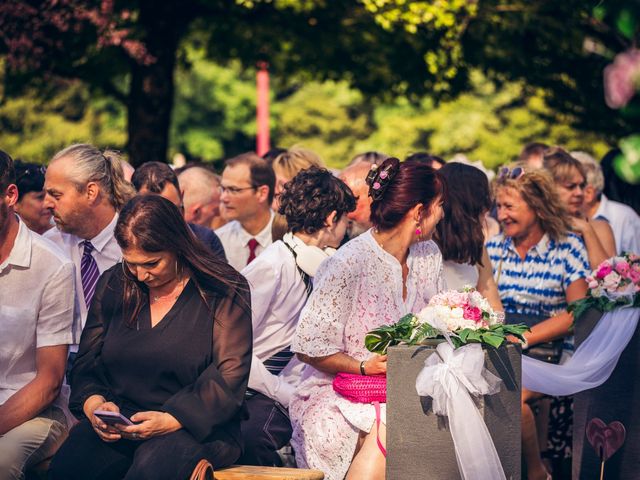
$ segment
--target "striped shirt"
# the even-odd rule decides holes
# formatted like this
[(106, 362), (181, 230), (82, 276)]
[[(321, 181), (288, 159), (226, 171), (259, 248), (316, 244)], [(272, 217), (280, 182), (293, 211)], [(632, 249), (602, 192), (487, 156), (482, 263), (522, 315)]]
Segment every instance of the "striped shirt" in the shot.
[(516, 250), (511, 237), (506, 237), (502, 234), (495, 235), (486, 245), (493, 266), (494, 276), (497, 280), (499, 293), (506, 312), (548, 317), (563, 312), (567, 308), (566, 290), (571, 283), (587, 276), (590, 272), (586, 249), (581, 238), (570, 232), (566, 237), (557, 242), (551, 239), (545, 234), (539, 242), (528, 251), (523, 261)]

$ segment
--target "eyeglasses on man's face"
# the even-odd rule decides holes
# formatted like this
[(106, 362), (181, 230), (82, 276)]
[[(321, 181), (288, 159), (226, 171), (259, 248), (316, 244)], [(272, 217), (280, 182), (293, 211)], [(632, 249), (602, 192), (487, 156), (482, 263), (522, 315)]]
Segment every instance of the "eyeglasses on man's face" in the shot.
[(221, 185), (219, 188), (220, 193), (222, 194), (226, 192), (230, 195), (236, 195), (243, 191), (257, 188), (252, 186), (246, 187), (242, 187), (242, 188), (230, 186), (226, 187)]

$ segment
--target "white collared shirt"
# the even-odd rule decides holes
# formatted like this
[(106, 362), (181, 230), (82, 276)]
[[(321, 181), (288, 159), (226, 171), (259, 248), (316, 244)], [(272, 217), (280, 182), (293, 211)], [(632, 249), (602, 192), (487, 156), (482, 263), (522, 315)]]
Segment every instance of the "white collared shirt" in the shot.
[(630, 207), (622, 203), (610, 200), (602, 193), (599, 207), (593, 217), (595, 219), (600, 218), (606, 220), (610, 225), (613, 231), (615, 239), (617, 253), (627, 252), (640, 253), (640, 216)]
[(72, 327), (74, 316), (74, 288), (73, 273), (74, 267), (70, 260), (51, 242), (29, 230), (20, 219), (18, 233), (9, 256), (0, 266), (0, 405), (36, 377), (36, 348), (71, 344), (73, 340)]
[(243, 228), (239, 221), (235, 220), (228, 223), (215, 231), (223, 245), (226, 256), (229, 264), (240, 272), (246, 265), (249, 257), (249, 251), (248, 242), (253, 238), (257, 239), (256, 257), (260, 255), (268, 246), (272, 244), (272, 225), (274, 217), (273, 211), (270, 211), (270, 219), (266, 226), (256, 235), (252, 235)]
[(249, 283), (251, 294), (251, 299), (253, 330), (253, 355), (248, 386), (288, 407), (289, 400), (299, 382), (303, 365), (294, 357), (280, 374), (276, 376), (268, 371), (263, 362), (275, 354), (290, 346), (296, 327), (299, 315), (307, 300), (306, 286), (298, 269), (293, 255), (282, 241), (277, 241), (271, 245), (257, 258), (241, 271)]
[[(86, 322), (88, 307), (85, 302), (82, 288), (81, 271), (81, 261), (84, 250), (82, 243), (85, 239), (61, 231), (57, 228), (45, 232), (44, 236), (56, 243), (71, 260), (75, 266), (76, 296), (76, 319), (74, 323), (74, 346), (69, 350), (77, 352), (77, 345), (80, 340), (80, 336)], [(116, 213), (111, 222), (97, 235), (89, 240), (94, 247), (92, 254), (96, 262), (100, 274), (120, 261), (122, 257), (121, 250), (114, 236), (114, 232), (118, 217)]]

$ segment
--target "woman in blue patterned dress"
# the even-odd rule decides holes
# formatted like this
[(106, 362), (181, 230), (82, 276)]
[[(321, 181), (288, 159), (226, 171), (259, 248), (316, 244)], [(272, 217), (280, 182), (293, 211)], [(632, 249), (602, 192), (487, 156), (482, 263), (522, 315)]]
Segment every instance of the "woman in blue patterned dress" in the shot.
[[(519, 166), (512, 169), (502, 168), (494, 184), (498, 218), (502, 227), (502, 233), (492, 238), (487, 245), (501, 299), (506, 313), (526, 316), (535, 320), (530, 323), (531, 331), (524, 334), (527, 342), (523, 349), (542, 343), (568, 336), (573, 318), (565, 309), (569, 303), (585, 296), (587, 289), (585, 278), (589, 271), (586, 249), (581, 239), (571, 231), (571, 223), (568, 213), (557, 195), (553, 181), (549, 174), (540, 170), (526, 171)], [(540, 456), (534, 418), (530, 405), (540, 394), (523, 389), (522, 418), (522, 430), (523, 454), (526, 460), (529, 480), (546, 479), (548, 474)]]

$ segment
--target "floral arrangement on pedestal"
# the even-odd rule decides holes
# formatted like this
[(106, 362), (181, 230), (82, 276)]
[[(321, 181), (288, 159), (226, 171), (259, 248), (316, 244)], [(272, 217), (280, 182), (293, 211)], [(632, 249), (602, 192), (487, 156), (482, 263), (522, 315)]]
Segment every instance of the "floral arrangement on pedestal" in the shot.
[(365, 343), (366, 348), (373, 353), (386, 354), (388, 347), (400, 344), (417, 345), (428, 339), (447, 336), (456, 348), (471, 343), (482, 343), (498, 349), (510, 334), (524, 342), (522, 334), (529, 329), (524, 324), (512, 325), (504, 324), (504, 313), (493, 311), (487, 299), (472, 287), (466, 287), (461, 290), (449, 290), (435, 295), (424, 309), (417, 314), (410, 313), (404, 316), (395, 324), (381, 326), (367, 333)]
[(624, 253), (619, 256), (613, 257), (601, 263), (586, 279), (589, 289), (586, 297), (576, 301), (569, 305), (569, 311), (574, 313), (574, 317), (579, 318), (588, 308), (594, 308), (602, 312), (609, 312), (621, 307), (640, 307), (640, 256), (632, 253)]

